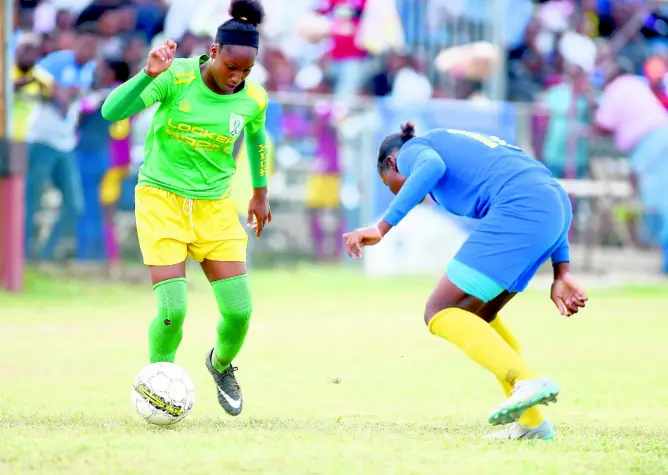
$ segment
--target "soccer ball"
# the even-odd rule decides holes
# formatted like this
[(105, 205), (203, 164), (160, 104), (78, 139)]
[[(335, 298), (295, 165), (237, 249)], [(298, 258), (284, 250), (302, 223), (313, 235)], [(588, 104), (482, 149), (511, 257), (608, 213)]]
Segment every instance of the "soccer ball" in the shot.
[(174, 424), (184, 419), (194, 404), (195, 394), (193, 381), (187, 371), (174, 363), (158, 362), (147, 366), (140, 371), (134, 381), (131, 393), (131, 401), (138, 414), (148, 422), (152, 424), (165, 426)]

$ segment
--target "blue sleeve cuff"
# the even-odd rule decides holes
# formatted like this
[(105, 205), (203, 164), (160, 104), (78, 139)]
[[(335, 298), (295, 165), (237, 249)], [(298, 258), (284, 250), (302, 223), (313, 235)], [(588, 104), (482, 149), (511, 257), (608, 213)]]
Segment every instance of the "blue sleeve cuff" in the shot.
[(552, 264), (555, 265), (562, 262), (570, 262), (570, 247), (567, 241), (558, 247), (552, 255)]
[(402, 212), (393, 207), (389, 208), (382, 219), (393, 227), (398, 225), (398, 223), (406, 216)]

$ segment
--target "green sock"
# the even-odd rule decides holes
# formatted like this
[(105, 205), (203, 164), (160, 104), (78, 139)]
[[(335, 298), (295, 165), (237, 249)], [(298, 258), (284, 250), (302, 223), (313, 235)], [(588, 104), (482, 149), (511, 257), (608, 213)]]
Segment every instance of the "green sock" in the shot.
[(158, 302), (158, 313), (149, 326), (149, 348), (150, 362), (174, 362), (177, 350), (183, 335), (182, 329), (187, 310), (187, 284), (185, 278), (175, 278), (158, 283), (154, 287)]
[(219, 372), (225, 371), (240, 351), (246, 336), (252, 311), (252, 304), (249, 283), (247, 274), (213, 282), (212, 286), (221, 316), (217, 324), (217, 338), (212, 358), (212, 365)]

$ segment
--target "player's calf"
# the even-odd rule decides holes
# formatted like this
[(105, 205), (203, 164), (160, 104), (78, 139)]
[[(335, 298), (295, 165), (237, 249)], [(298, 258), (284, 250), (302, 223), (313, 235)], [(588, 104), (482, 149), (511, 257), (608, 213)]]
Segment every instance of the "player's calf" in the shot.
[(242, 393), (234, 373), (238, 369), (230, 364), (241, 350), (247, 333), (252, 312), (252, 303), (248, 278), (246, 274), (213, 282), (212, 286), (221, 315), (217, 324), (217, 337), (216, 344), (209, 354), (206, 361), (207, 367), (216, 383), (219, 403), (228, 414), (235, 416), (242, 412)]
[(158, 313), (149, 326), (149, 342), (150, 362), (174, 362), (175, 356), (183, 335), (183, 326), (187, 309), (187, 284), (185, 278), (175, 278), (158, 283), (154, 287), (158, 302)]

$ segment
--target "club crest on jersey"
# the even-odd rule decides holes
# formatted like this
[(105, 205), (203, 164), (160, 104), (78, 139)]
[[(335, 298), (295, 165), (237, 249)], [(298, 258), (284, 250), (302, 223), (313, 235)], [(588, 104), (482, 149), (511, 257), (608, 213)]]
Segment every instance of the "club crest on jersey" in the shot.
[(236, 114), (232, 113), (229, 118), (229, 134), (232, 138), (238, 136), (241, 132), (244, 126), (244, 117)]

